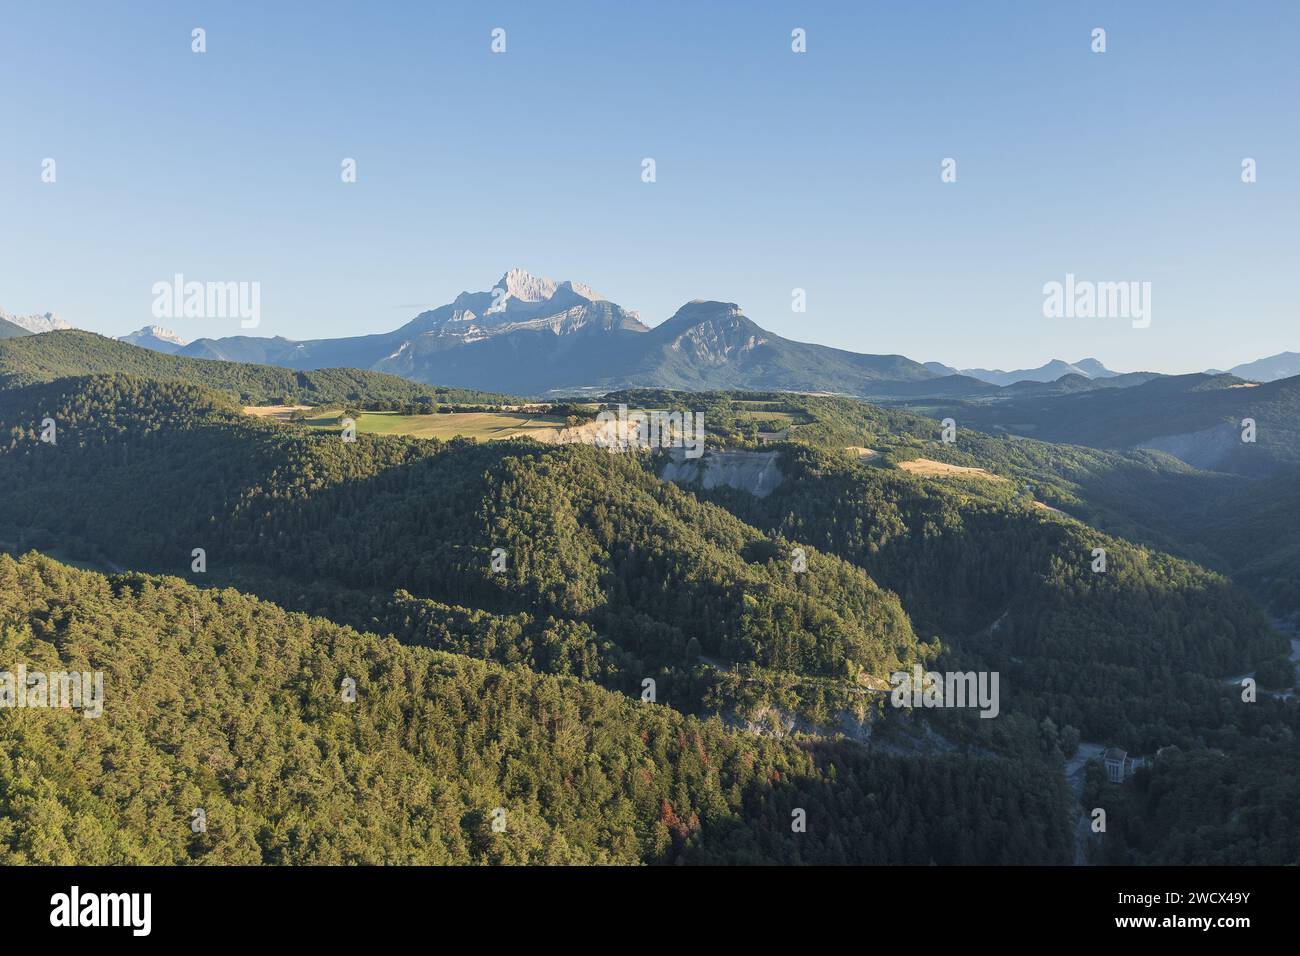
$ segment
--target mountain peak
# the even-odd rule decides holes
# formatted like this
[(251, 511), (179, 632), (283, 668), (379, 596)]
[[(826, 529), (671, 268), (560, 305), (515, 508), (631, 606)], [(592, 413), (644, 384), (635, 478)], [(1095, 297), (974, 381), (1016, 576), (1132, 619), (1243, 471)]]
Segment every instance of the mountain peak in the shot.
[(558, 282), (547, 277), (538, 276), (520, 268), (512, 268), (506, 272), (493, 288), (504, 290), (508, 298), (512, 298), (524, 303), (540, 303), (547, 302), (561, 292), (567, 292), (591, 301), (604, 301), (605, 297), (583, 283), (567, 280)]
[(1088, 357), (1072, 363), (1073, 367), (1079, 369), (1089, 378), (1105, 378), (1114, 377), (1119, 374), (1108, 368), (1096, 358)]
[(663, 327), (696, 323), (707, 319), (746, 318), (736, 303), (704, 299), (694, 299), (683, 305), (667, 320), (663, 323)]
[(163, 327), (156, 325), (149, 325), (127, 335), (119, 336), (119, 341), (160, 352), (173, 353), (186, 346), (187, 342), (175, 333)]
[(653, 330), (656, 339), (663, 341), (670, 350), (695, 366), (719, 366), (751, 353), (769, 342), (771, 336), (744, 315), (737, 304), (710, 300), (693, 300), (683, 306), (669, 319)]
[(185, 345), (187, 342), (176, 333), (159, 325), (149, 325), (131, 334), (139, 336), (147, 335), (179, 345)]
[(607, 301), (605, 297), (590, 287), (582, 283), (567, 280), (560, 283), (559, 288), (568, 290), (580, 296), (588, 299), (592, 301)]
[(508, 296), (526, 302), (536, 302), (548, 300), (554, 296), (559, 286), (557, 282), (548, 278), (536, 276), (520, 268), (512, 268), (506, 272), (493, 288), (504, 290)]

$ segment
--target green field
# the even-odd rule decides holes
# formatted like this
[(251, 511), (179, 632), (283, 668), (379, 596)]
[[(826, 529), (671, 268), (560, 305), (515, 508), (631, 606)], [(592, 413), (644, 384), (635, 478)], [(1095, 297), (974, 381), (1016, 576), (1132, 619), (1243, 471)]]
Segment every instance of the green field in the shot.
[[(460, 436), (483, 440), (499, 439), (537, 434), (565, 426), (561, 417), (519, 412), (475, 412), (408, 415), (392, 412), (362, 412), (356, 419), (357, 431), (363, 433), (449, 439)], [(310, 416), (304, 421), (308, 426), (323, 429), (338, 429), (341, 412), (330, 410), (322, 415)]]
[(806, 416), (798, 415), (789, 412), (741, 409), (734, 413), (737, 419), (743, 421), (778, 421), (790, 425), (803, 424), (807, 422)]

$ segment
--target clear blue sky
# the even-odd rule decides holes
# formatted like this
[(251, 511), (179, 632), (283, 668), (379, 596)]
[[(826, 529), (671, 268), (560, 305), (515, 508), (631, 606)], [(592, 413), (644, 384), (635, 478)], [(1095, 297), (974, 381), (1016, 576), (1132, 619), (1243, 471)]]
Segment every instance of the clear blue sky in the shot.
[[(79, 326), (117, 335), (150, 323), (151, 285), (180, 271), (189, 279), (261, 282), (263, 322), (256, 334), (306, 338), (388, 330), (465, 289), (486, 289), (509, 267), (586, 282), (655, 325), (693, 297), (735, 301), (761, 326), (795, 339), (966, 366), (1020, 367), (1092, 355), (1121, 370), (1193, 371), (1300, 348), (1300, 67), (1300, 2), (662, 3), (50, 3), (6, 4), (0, 47), (0, 308), (21, 314), (54, 309)], [(1152, 327), (1136, 330), (1125, 320), (1044, 319), (1042, 285), (1070, 272), (1084, 279), (1152, 282)], [(168, 321), (185, 337), (240, 334), (237, 320)], [(807, 28), (808, 53), (790, 52), (790, 29)], [(1259, 182), (1240, 183), (1241, 158), (1257, 159)], [(489, 53), (489, 32), (507, 29), (507, 54)], [(207, 29), (207, 54), (190, 53), (192, 27)], [(956, 157), (958, 182), (940, 183), (939, 162)], [(339, 181), (344, 156), (358, 160), (358, 183)], [(1090, 29), (1107, 29), (1107, 53), (1090, 52)], [(791, 288), (807, 289), (808, 312), (791, 312)], [(658, 182), (641, 182), (641, 158), (656, 158)], [(57, 160), (57, 183), (39, 182), (43, 158)]]

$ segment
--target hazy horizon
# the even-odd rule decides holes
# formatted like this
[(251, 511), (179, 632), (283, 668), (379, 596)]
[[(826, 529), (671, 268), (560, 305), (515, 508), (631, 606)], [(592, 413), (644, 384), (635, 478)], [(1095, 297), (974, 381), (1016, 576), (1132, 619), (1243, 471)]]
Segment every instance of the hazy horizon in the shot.
[[(1054, 354), (1023, 364), (979, 365), (957, 359), (937, 358), (928, 354), (884, 353), (870, 354), (902, 354), (907, 358), (924, 363), (936, 362), (960, 369), (976, 369), (1005, 372), (1036, 369), (1057, 360), (1073, 364), (1094, 358), (1111, 371), (1123, 373), (1138, 372), (1158, 372), (1169, 375), (1192, 374), (1214, 369), (1222, 370), (1280, 353), (1261, 354), (1222, 366), (1207, 364), (1197, 368), (1171, 369), (1120, 367), (1103, 356)], [(27, 312), (18, 312), (0, 303), (0, 311), (19, 316), (53, 313), (79, 329), (117, 338), (154, 326), (179, 334), (179, 328), (208, 323), (212, 320), (161, 319), (151, 318), (139, 326), (117, 328), (100, 327), (81, 323), (56, 309), (40, 309)], [(450, 303), (461, 293), (486, 291), (494, 286), (489, 282), (480, 289), (462, 289), (448, 296), (443, 302), (393, 306), (394, 313), (405, 315), (390, 326), (343, 333), (338, 337), (391, 331), (412, 320), (422, 313)], [(590, 285), (611, 301), (638, 314), (643, 323), (652, 328), (670, 319), (675, 312), (658, 318), (649, 317), (636, 307), (604, 292), (599, 285), (571, 276), (544, 276), (520, 266), (512, 266), (534, 275), (559, 282), (570, 280)], [(219, 338), (233, 336), (272, 337), (260, 329), (241, 329), (236, 327), (216, 335), (181, 336), (188, 343), (197, 338)], [(744, 305), (725, 298), (696, 297), (693, 301), (720, 301), (738, 305), (744, 313)], [(833, 348), (843, 348), (835, 343), (802, 339), (797, 336), (783, 336)], [(1299, 348), (1279, 350), (1285, 352), (1298, 352)]]
[[(157, 323), (189, 339), (246, 334), (308, 340), (386, 332), (463, 291), (487, 287), (507, 267), (586, 282), (655, 326), (693, 298), (735, 302), (761, 327), (792, 340), (965, 367), (1013, 369), (1093, 356), (1115, 370), (1177, 373), (1228, 367), (1299, 347), (1292, 281), (1300, 188), (1287, 168), (1299, 145), (1293, 45), (1300, 9), (1288, 4), (1166, 10), (1103, 2), (1084, 9), (939, 5), (921, 19), (908, 10), (832, 5), (812, 12), (762, 5), (745, 14), (670, 4), (647, 10), (576, 4), (550, 12), (510, 3), (491, 10), (376, 10), (361, 18), (350, 5), (322, 4), (310, 16), (238, 2), (218, 9), (145, 3), (118, 10), (87, 4), (14, 11), (0, 47), (8, 147), (0, 157), (0, 213), (11, 227), (0, 239), (0, 308), (17, 315), (55, 311), (77, 326), (117, 336)], [(150, 285), (178, 273), (204, 281), (260, 282), (263, 320), (254, 330), (223, 320), (159, 320), (150, 315)], [(1072, 274), (1086, 281), (1150, 283), (1151, 325), (1137, 329), (1124, 319), (1043, 318), (1044, 285)], [(792, 52), (792, 29), (806, 29), (806, 53)], [(492, 53), (492, 29), (506, 30), (506, 52)], [(1092, 52), (1091, 31), (1106, 29), (1106, 52)], [(1242, 183), (1243, 159), (1257, 162), (1257, 182)], [(205, 29), (206, 52), (191, 52), (193, 28)], [(940, 181), (944, 159), (956, 159), (956, 182)], [(805, 289), (807, 312), (792, 312), (792, 290)], [(356, 182), (340, 181), (343, 160), (356, 160)], [(642, 159), (655, 159), (656, 181), (642, 182)], [(41, 181), (46, 159), (57, 161), (57, 181)]]

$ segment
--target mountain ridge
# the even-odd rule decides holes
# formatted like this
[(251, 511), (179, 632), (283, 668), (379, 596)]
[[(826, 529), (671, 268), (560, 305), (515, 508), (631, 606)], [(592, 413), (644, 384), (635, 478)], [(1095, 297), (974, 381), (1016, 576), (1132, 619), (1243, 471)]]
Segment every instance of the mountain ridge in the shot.
[(902, 355), (874, 356), (789, 340), (759, 327), (733, 303), (699, 299), (686, 304), (664, 323), (650, 328), (636, 312), (618, 305), (581, 282), (544, 278), (517, 268), (508, 270), (488, 292), (460, 292), (451, 303), (421, 313), (389, 333), (304, 341), (248, 336), (198, 339), (176, 351), (178, 355), (270, 364), (301, 370), (323, 367), (352, 367), (396, 374), (420, 382), (481, 388), (501, 387), (522, 395), (639, 386), (715, 388), (739, 386), (865, 394), (871, 383), (887, 380), (912, 381), (938, 377)]
[[(389, 332), (308, 340), (242, 335), (186, 340), (154, 324), (117, 338), (124, 343), (182, 357), (275, 366), (300, 372), (342, 368), (391, 374), (419, 383), (537, 396), (578, 395), (628, 388), (746, 389), (838, 394), (895, 402), (923, 399), (1003, 400), (1007, 398), (1058, 395), (1104, 388), (1127, 388), (1163, 375), (1151, 372), (1117, 373), (1092, 356), (1071, 362), (1056, 358), (1030, 369), (959, 368), (938, 362), (917, 362), (903, 355), (862, 353), (785, 338), (758, 325), (734, 301), (693, 299), (657, 326), (646, 325), (637, 311), (624, 308), (580, 281), (551, 279), (511, 267), (488, 291), (458, 293), (450, 303), (421, 312)], [(1265, 383), (1300, 373), (1300, 353), (1284, 352), (1235, 367), (1229, 373)], [(16, 317), (0, 311), (0, 339), (74, 328), (55, 313)]]
[(1300, 375), (1300, 352), (1287, 351), (1235, 366), (1228, 370), (1228, 374), (1234, 375), (1242, 379), (1264, 383)]
[(926, 362), (925, 367), (937, 373), (953, 375), (958, 374), (999, 386), (1007, 386), (1027, 381), (1036, 382), (1054, 382), (1068, 375), (1078, 375), (1088, 379), (1112, 378), (1121, 374), (1108, 368), (1097, 359), (1089, 357), (1071, 363), (1060, 359), (1053, 359), (1036, 368), (1007, 371), (996, 369), (973, 368), (959, 369), (936, 362)]

